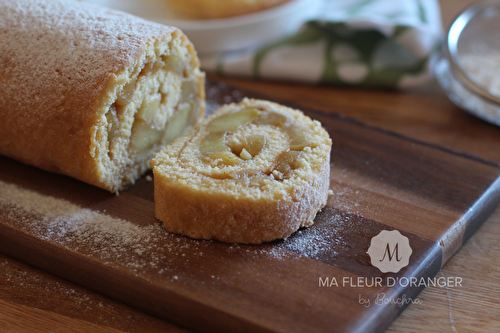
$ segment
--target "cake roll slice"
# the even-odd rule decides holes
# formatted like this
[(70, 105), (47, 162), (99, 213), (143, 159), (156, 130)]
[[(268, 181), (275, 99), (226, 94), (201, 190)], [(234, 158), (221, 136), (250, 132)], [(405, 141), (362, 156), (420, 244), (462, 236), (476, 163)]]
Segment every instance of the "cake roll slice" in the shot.
[(73, 0), (1, 0), (0, 8), (0, 153), (28, 164), (50, 171), (64, 174), (114, 192), (118, 191), (132, 183), (149, 168), (149, 159), (162, 147), (183, 133), (186, 128), (197, 123), (204, 111), (204, 75), (199, 68), (199, 61), (192, 44), (180, 30), (146, 21), (124, 13)]
[(312, 225), (317, 212), (326, 204), (329, 186), (331, 139), (318, 121), (314, 121), (299, 111), (266, 101), (245, 99), (240, 103), (223, 106), (208, 117), (198, 126), (155, 155), (151, 163), (154, 172), (155, 204), (156, 217), (162, 221), (167, 231), (200, 239), (215, 239), (223, 242), (256, 244), (277, 239), (284, 239), (301, 227)]

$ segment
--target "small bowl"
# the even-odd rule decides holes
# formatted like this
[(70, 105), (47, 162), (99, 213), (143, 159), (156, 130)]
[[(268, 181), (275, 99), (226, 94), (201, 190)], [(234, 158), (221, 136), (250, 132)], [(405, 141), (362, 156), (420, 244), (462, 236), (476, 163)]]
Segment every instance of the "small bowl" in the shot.
[(317, 16), (320, 12), (322, 7), (322, 0), (292, 0), (284, 4), (262, 11), (250, 14), (221, 19), (201, 20), (191, 20), (183, 18), (170, 9), (167, 0), (87, 0), (85, 1), (124, 11), (154, 22), (177, 27), (183, 31), (193, 43), (198, 53), (202, 55), (240, 50), (278, 40), (290, 34), (298, 29), (302, 23)]
[(489, 122), (500, 126), (500, 39), (498, 33), (500, 29), (500, 0), (488, 0), (474, 3), (460, 14), (450, 27), (445, 45), (445, 49), (441, 58), (436, 65), (436, 75), (439, 82), (446, 92), (451, 101), (459, 107), (473, 115)]

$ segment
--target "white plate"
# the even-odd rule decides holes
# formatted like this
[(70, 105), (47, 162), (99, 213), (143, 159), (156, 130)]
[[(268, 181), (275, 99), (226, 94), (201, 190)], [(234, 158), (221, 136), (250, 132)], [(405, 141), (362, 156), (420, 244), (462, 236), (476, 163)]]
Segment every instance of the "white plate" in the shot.
[(277, 7), (251, 14), (222, 19), (204, 20), (187, 20), (177, 14), (170, 9), (167, 0), (86, 0), (85, 1), (124, 11), (146, 19), (167, 25), (178, 27), (190, 38), (199, 54), (206, 54), (240, 50), (246, 48), (275, 41), (291, 33), (299, 28), (301, 24), (310, 19), (317, 17), (321, 9), (322, 0), (293, 0)]

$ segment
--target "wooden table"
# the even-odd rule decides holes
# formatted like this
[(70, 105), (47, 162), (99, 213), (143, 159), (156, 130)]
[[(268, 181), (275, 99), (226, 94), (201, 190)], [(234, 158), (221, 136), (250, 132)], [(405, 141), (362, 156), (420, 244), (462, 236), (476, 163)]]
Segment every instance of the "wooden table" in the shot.
[[(306, 107), (337, 112), (375, 126), (396, 132), (409, 137), (434, 143), (455, 150), (466, 152), (500, 164), (500, 129), (466, 114), (449, 102), (434, 80), (422, 88), (406, 92), (383, 91), (281, 83), (218, 77), (210, 75), (211, 80), (221, 80), (240, 88), (262, 93), (278, 99), (289, 100)], [(180, 332), (184, 330), (29, 266), (8, 257), (0, 256), (0, 331), (117, 332)], [(441, 270), (437, 276), (451, 277), (458, 276), (463, 279), (463, 288), (453, 288), (428, 287), (419, 296), (422, 304), (410, 305), (390, 327), (387, 332), (489, 332), (500, 331), (500, 322), (497, 318), (500, 312), (500, 260), (498, 256), (500, 248), (500, 210), (497, 210), (472, 238), (454, 256)], [(468, 0), (442, 0), (443, 19), (446, 27), (458, 11), (472, 1)]]

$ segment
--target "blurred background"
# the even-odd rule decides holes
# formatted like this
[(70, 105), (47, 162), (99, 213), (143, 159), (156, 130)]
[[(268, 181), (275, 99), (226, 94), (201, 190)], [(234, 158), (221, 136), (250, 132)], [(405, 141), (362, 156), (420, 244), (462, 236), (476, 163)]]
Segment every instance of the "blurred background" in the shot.
[[(372, 31), (370, 36), (349, 41), (353, 34), (342, 21), (315, 17), (312, 25), (300, 21), (280, 35), (268, 40), (257, 38), (257, 42), (237, 50), (216, 49), (204, 51), (201, 44), (192, 36), (211, 82), (231, 85), (243, 90), (260, 93), (272, 99), (290, 102), (303, 107), (338, 113), (390, 132), (461, 154), (473, 156), (493, 166), (500, 166), (500, 128), (471, 115), (452, 103), (433, 75), (430, 53), (426, 54), (423, 50), (434, 51), (438, 60), (442, 38), (455, 17), (474, 0), (456, 0), (422, 1), (384, 1), (388, 11), (407, 3), (407, 15), (399, 17), (398, 24), (391, 26), (384, 22), (366, 20), (365, 31)], [(180, 328), (7, 257), (0, 255), (0, 327), (10, 327), (12, 331), (30, 331), (105, 332), (184, 332)], [(423, 304), (409, 306), (389, 328), (386, 332), (500, 332), (498, 316), (500, 312), (500, 213), (498, 209), (486, 222), (441, 269), (437, 276), (461, 276), (464, 282), (462, 288), (427, 287), (419, 296)], [(203, 35), (204, 31), (221, 29), (232, 32), (245, 24), (254, 24), (255, 16), (248, 21), (241, 17), (221, 19), (188, 19), (184, 16), (163, 17), (164, 12), (158, 10), (156, 20), (174, 21), (189, 34), (189, 27)], [(369, 50), (364, 50), (365, 41), (388, 46), (402, 57), (394, 60), (392, 52), (382, 52), (375, 46)], [(364, 60), (368, 56), (379, 55), (378, 67)], [(437, 10), (424, 16), (418, 15), (426, 5)], [(273, 68), (272, 64), (281, 62), (287, 66)], [(358, 20), (355, 32), (359, 33), (362, 20)], [(389, 78), (378, 74), (382, 71), (390, 72)], [(276, 14), (277, 7), (263, 10)], [(334, 40), (344, 43), (335, 47)], [(267, 31), (258, 33), (267, 38)], [(363, 11), (354, 12), (359, 18)], [(378, 1), (365, 1), (374, 5)], [(403, 72), (410, 67), (412, 72)], [(209, 49), (214, 43), (207, 43)], [(365, 12), (369, 17), (373, 12)], [(381, 57), (389, 53), (389, 58)]]

